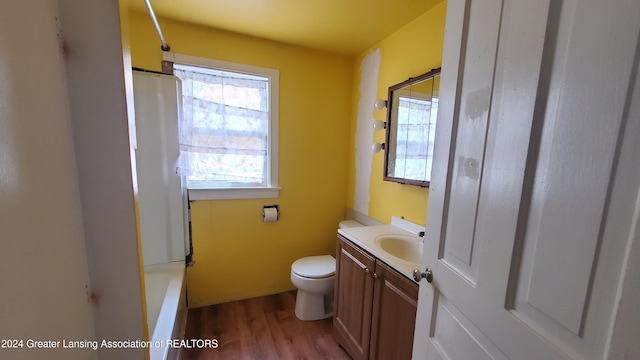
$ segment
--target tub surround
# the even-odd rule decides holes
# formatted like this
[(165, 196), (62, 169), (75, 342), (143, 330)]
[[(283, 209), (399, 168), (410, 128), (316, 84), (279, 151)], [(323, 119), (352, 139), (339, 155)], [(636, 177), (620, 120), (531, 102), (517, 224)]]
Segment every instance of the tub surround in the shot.
[(166, 345), (167, 339), (182, 339), (186, 318), (186, 275), (185, 262), (189, 241), (187, 203), (187, 196), (183, 178), (175, 174), (173, 165), (179, 152), (178, 133), (179, 104), (175, 100), (179, 94), (179, 80), (173, 76), (133, 71), (133, 82), (135, 113), (135, 134), (131, 135), (136, 142), (135, 160), (136, 184), (139, 189), (137, 199), (137, 216), (144, 269), (144, 284), (147, 314), (148, 338), (153, 344), (164, 344), (149, 347), (150, 359), (155, 360), (175, 358), (174, 349)]

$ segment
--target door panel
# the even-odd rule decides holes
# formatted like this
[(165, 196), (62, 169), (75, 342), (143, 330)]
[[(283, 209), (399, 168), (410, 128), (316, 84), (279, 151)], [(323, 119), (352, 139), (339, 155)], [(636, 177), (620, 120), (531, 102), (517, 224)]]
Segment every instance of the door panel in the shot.
[(449, 358), (454, 359), (494, 360), (507, 359), (491, 342), (479, 329), (475, 327), (463, 313), (459, 310), (445, 297), (440, 295), (437, 303), (436, 329), (433, 337), (435, 342), (437, 342), (441, 351), (445, 352)]
[(467, 35), (461, 41), (461, 71), (458, 86), (461, 94), (458, 100), (459, 106), (456, 110), (459, 120), (458, 130), (454, 140), (456, 157), (452, 159), (452, 180), (453, 184), (450, 194), (447, 228), (448, 239), (446, 243), (442, 259), (472, 282), (476, 280), (478, 267), (474, 257), (479, 248), (475, 236), (475, 219), (477, 212), (483, 156), (487, 132), (492, 81), (492, 70), (494, 65), (502, 3), (500, 0), (493, 0), (484, 2), (470, 2), (467, 7), (468, 16)]
[(484, 359), (598, 359), (606, 356), (607, 344), (619, 284), (624, 272), (625, 245), (630, 235), (635, 195), (625, 199), (624, 194), (637, 194), (640, 177), (640, 165), (632, 146), (624, 146), (639, 139), (638, 117), (629, 116), (629, 105), (637, 91), (631, 81), (636, 77), (639, 57), (640, 3), (636, 1), (558, 0), (537, 1), (517, 0), (450, 0), (448, 4), (439, 113), (425, 242), (423, 265), (433, 270), (434, 283), (421, 282), (413, 358)]
[(371, 317), (373, 290), (373, 278), (370, 273), (374, 270), (375, 262), (374, 258), (339, 237), (337, 245), (336, 273), (340, 275), (336, 279), (336, 288), (334, 304), (334, 334), (339, 344), (347, 349), (348, 353), (356, 359), (368, 359), (370, 340)]
[[(575, 335), (581, 337), (590, 295), (591, 283), (598, 260), (596, 256), (604, 229), (607, 198), (623, 117), (623, 104), (628, 85), (626, 81), (612, 82), (609, 78), (611, 71), (591, 72), (602, 59), (584, 60), (585, 52), (591, 47), (607, 46), (603, 42), (625, 38), (624, 34), (613, 32), (607, 36), (589, 31), (588, 24), (597, 21), (618, 21), (614, 18), (604, 19), (607, 6), (589, 11), (585, 7), (593, 5), (581, 1), (567, 1), (553, 9), (558, 11), (560, 26), (554, 41), (553, 57), (542, 65), (558, 69), (550, 74), (548, 101), (540, 137), (532, 140), (539, 144), (538, 162), (530, 173), (533, 178), (531, 193), (523, 194), (531, 198), (528, 219), (520, 225), (524, 227), (522, 269), (519, 277), (515, 308), (540, 326), (550, 319)], [(570, 35), (589, 32), (589, 37)], [(634, 42), (633, 37), (625, 36), (630, 44)], [(621, 66), (630, 70), (631, 63), (627, 63)]]

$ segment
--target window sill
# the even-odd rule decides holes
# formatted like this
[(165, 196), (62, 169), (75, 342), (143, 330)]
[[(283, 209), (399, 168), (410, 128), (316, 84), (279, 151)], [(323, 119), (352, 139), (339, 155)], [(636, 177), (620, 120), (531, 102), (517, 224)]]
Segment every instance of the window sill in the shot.
[(279, 195), (280, 187), (271, 187), (267, 188), (188, 188), (189, 200), (210, 200), (233, 199), (247, 199), (270, 198), (277, 198)]

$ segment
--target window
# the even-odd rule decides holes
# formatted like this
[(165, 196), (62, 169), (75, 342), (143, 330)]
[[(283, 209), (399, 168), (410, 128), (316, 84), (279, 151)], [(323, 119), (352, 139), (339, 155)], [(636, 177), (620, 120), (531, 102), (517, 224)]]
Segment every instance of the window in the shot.
[(174, 75), (182, 80), (183, 115), (180, 126), (180, 159), (178, 167), (181, 174), (186, 175), (190, 199), (220, 199), (277, 197), (277, 106), (278, 72), (275, 70), (172, 54)]
[(438, 105), (438, 98), (434, 96), (429, 100), (413, 97), (400, 95), (399, 99), (398, 110), (397, 138), (396, 149), (395, 176), (403, 178), (416, 179), (425, 179), (429, 182), (432, 168), (433, 154)]

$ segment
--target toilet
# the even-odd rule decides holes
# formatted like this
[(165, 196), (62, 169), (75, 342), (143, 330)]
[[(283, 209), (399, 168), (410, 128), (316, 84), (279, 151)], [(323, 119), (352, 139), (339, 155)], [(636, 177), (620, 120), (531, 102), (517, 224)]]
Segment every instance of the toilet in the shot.
[[(334, 257), (330, 255), (321, 255), (305, 257), (297, 260), (291, 265), (291, 280), (294, 286), (298, 289), (297, 293), (295, 309), (295, 314), (298, 319), (305, 321), (310, 321), (324, 319), (333, 316), (333, 296), (335, 279), (336, 261)], [(340, 221), (339, 227), (342, 228), (354, 227), (363, 225), (353, 220)]]

